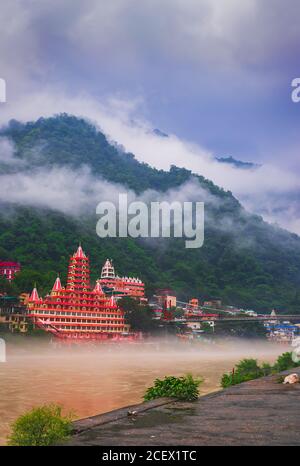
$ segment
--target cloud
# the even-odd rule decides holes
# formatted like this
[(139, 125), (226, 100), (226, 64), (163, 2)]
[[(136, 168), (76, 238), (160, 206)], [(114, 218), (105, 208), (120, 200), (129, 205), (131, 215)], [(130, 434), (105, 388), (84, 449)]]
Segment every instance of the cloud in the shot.
[[(276, 222), (298, 233), (298, 211), (297, 207), (300, 190), (300, 181), (297, 173), (276, 165), (266, 164), (253, 170), (241, 170), (232, 166), (218, 163), (212, 153), (199, 145), (190, 143), (171, 134), (167, 138), (163, 138), (153, 132), (153, 124), (139, 116), (140, 107), (144, 102), (140, 99), (129, 101), (114, 97), (100, 103), (86, 95), (69, 98), (64, 94), (51, 91), (24, 97), (18, 111), (7, 108), (1, 116), (3, 123), (12, 117), (25, 121), (38, 118), (43, 108), (43, 116), (49, 116), (61, 112), (66, 112), (87, 118), (106, 134), (111, 141), (122, 145), (126, 151), (134, 153), (137, 159), (150, 165), (161, 169), (168, 170), (173, 165), (186, 168), (205, 177), (226, 190), (230, 190), (250, 211), (263, 215), (269, 221)], [(56, 184), (60, 181), (64, 187), (63, 176), (54, 176)], [(290, 203), (292, 197), (294, 207), (287, 210)], [(278, 210), (279, 200), (285, 207)]]
[[(142, 220), (148, 225), (146, 237), (141, 235), (147, 246), (165, 248), (168, 243), (158, 238), (151, 238), (150, 231), (156, 230), (162, 234), (162, 230), (166, 228), (167, 236), (174, 237), (174, 230), (179, 226), (181, 231), (187, 232), (186, 227), (194, 229), (187, 236), (194, 243), (196, 237), (201, 245), (202, 239), (202, 225), (204, 229), (204, 238), (206, 228), (217, 229), (227, 233), (231, 233), (234, 240), (240, 231), (241, 225), (235, 224), (230, 216), (225, 213), (219, 219), (212, 213), (217, 209), (223, 209), (227, 201), (213, 194), (201, 186), (196, 178), (192, 178), (177, 188), (172, 188), (163, 193), (152, 189), (147, 190), (139, 194), (116, 183), (112, 183), (93, 175), (90, 167), (83, 165), (74, 170), (66, 167), (56, 166), (49, 168), (28, 169), (25, 163), (19, 170), (12, 173), (0, 173), (0, 202), (6, 206), (6, 212), (14, 213), (14, 205), (50, 209), (83, 220), (94, 215), (95, 221), (95, 229), (100, 216), (97, 206), (101, 202), (109, 202), (114, 204), (117, 213), (120, 213), (120, 195), (127, 193), (128, 209), (133, 202), (143, 203), (146, 207), (146, 216)], [(171, 226), (167, 223), (162, 225), (162, 217), (151, 213), (152, 202), (167, 203), (174, 206), (178, 202), (184, 216), (170, 215)], [(186, 202), (203, 202), (205, 206), (205, 222), (203, 226), (201, 214), (197, 216), (197, 235), (195, 231), (195, 204), (191, 210), (186, 210)], [(123, 210), (121, 215), (129, 220), (140, 212), (134, 210), (141, 208), (136, 205), (132, 213), (127, 215)], [(248, 246), (247, 238), (239, 238), (236, 247)], [(184, 219), (184, 225), (180, 222)]]
[[(137, 158), (159, 168), (168, 169), (171, 164), (188, 168), (210, 179), (220, 186), (230, 190), (250, 210), (299, 233), (299, 182), (295, 171), (289, 170), (288, 165), (295, 165), (299, 171), (298, 154), (299, 150), (298, 107), (290, 102), (290, 82), (299, 72), (296, 58), (300, 35), (298, 21), (300, 6), (298, 0), (290, 0), (288, 6), (280, 0), (265, 3), (258, 0), (168, 0), (162, 1), (116, 0), (109, 2), (94, 0), (47, 0), (43, 2), (6, 0), (1, 5), (0, 73), (7, 83), (7, 103), (0, 106), (0, 122), (4, 124), (11, 118), (27, 121), (63, 111), (90, 119), (112, 139), (135, 154)], [(264, 166), (254, 171), (244, 171), (218, 164), (214, 155), (227, 155), (228, 148), (252, 161), (262, 162)], [(14, 167), (13, 149), (2, 144), (0, 148), (2, 162)], [(160, 126), (169, 133), (169, 138), (160, 138), (151, 131)], [(24, 190), (30, 200), (30, 180), (21, 178)], [(44, 188), (55, 205), (57, 198)], [(77, 211), (70, 198), (65, 204)], [(50, 174), (44, 174), (50, 185)], [(36, 177), (31, 183), (40, 183)]]
[(77, 170), (72, 170), (62, 167), (54, 167), (51, 169), (39, 169), (35, 171), (20, 171), (17, 173), (0, 175), (0, 198), (2, 202), (6, 202), (15, 203), (21, 205), (48, 208), (62, 212), (68, 215), (80, 216), (84, 213), (95, 211), (95, 207), (103, 198), (117, 201), (117, 194), (122, 191), (122, 187), (109, 183), (101, 179), (95, 179), (92, 175), (88, 167), (83, 166)]
[[(89, 213), (95, 213), (97, 204), (102, 201), (111, 201), (118, 209), (119, 195), (127, 192), (128, 202), (139, 201), (149, 204), (153, 201), (181, 202), (198, 200), (212, 204), (218, 201), (215, 197), (201, 187), (196, 179), (185, 183), (177, 189), (171, 189), (164, 193), (150, 189), (138, 195), (133, 191), (117, 183), (113, 183), (92, 174), (91, 168), (83, 164), (77, 169), (59, 166), (54, 166), (50, 168), (30, 168), (25, 161), (18, 169), (16, 165), (13, 173), (0, 173), (0, 201), (26, 206), (48, 208), (62, 212), (68, 215), (79, 216)], [(15, 161), (14, 153), (11, 152), (12, 146), (7, 140), (2, 145), (0, 140), (0, 163), (8, 160), (10, 164)], [(4, 146), (9, 148), (9, 157), (7, 152), (1, 150)]]
[[(78, 0), (57, 0), (38, 2), (31, 0), (25, 5), (16, 0), (3, 2), (2, 15), (3, 48), (7, 55), (6, 46), (10, 40), (12, 46), (21, 46), (18, 55), (27, 69), (37, 64), (39, 73), (42, 64), (48, 63), (48, 71), (60, 71), (51, 67), (50, 57), (55, 65), (64, 69), (70, 65), (79, 67), (80, 62), (101, 69), (103, 63), (108, 67), (123, 67), (140, 70), (151, 56), (156, 63), (164, 60), (170, 62), (174, 60), (186, 64), (190, 62), (219, 68), (231, 66), (261, 68), (269, 64), (279, 71), (282, 62), (292, 61), (291, 44), (299, 42), (300, 35), (297, 23), (293, 21), (300, 9), (298, 0), (290, 0), (288, 8), (279, 0), (273, 0), (271, 10), (269, 3), (257, 0), (166, 0), (162, 3), (158, 0), (141, 2), (137, 0), (116, 0), (112, 3), (98, 0), (86, 0), (84, 3)], [(30, 47), (30, 56), (23, 56), (22, 52)], [(169, 34), (172, 29), (177, 34)]]
[(6, 138), (2, 137), (0, 137), (0, 168), (1, 170), (1, 166), (7, 167), (8, 166), (14, 166), (19, 163), (15, 156), (15, 150), (13, 145), (11, 141)]

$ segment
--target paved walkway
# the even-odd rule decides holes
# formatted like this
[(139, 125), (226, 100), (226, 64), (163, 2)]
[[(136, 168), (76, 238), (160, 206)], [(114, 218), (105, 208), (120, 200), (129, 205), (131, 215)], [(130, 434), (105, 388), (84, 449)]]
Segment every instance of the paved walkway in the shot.
[[(157, 400), (132, 407), (114, 411), (110, 413), (81, 420), (74, 423), (77, 432), (67, 444), (72, 445), (104, 445), (108, 446), (137, 445), (153, 446), (170, 445), (300, 445), (300, 384), (290, 385), (285, 385), (278, 383), (278, 375), (247, 382), (212, 394), (201, 397), (198, 402), (190, 403), (174, 401), (167, 399)], [(137, 411), (137, 415), (127, 415), (129, 411)], [(286, 373), (296, 372), (300, 374), (300, 368)]]

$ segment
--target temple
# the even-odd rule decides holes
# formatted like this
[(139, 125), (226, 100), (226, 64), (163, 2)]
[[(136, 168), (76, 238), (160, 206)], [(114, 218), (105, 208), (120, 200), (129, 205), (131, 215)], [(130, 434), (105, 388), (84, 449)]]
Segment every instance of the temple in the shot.
[(145, 295), (144, 284), (139, 278), (127, 277), (120, 277), (115, 274), (115, 270), (111, 260), (107, 259), (105, 262), (101, 272), (101, 277), (99, 281), (103, 289), (112, 292), (114, 296), (120, 297), (124, 296), (128, 296), (142, 300), (145, 300)]
[(0, 261), (0, 276), (5, 277), (8, 281), (12, 281), (15, 277), (15, 276), (21, 269), (20, 263), (11, 261)]
[(28, 300), (28, 315), (33, 321), (35, 325), (51, 333), (58, 338), (82, 340), (110, 340), (135, 339), (137, 335), (129, 333), (129, 326), (125, 324), (123, 311), (118, 307), (114, 297), (106, 296), (98, 280), (93, 290), (90, 286), (90, 272), (89, 259), (85, 254), (80, 245), (76, 252), (70, 257), (66, 287), (63, 287), (58, 276), (55, 281), (51, 293), (41, 299), (35, 286)]

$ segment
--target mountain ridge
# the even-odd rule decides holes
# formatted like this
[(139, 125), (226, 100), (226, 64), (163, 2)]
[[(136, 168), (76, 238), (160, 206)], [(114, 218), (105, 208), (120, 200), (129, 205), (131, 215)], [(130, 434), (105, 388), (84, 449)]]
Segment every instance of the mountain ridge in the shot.
[[(68, 168), (71, 173), (83, 165), (89, 167), (95, 179), (103, 179), (121, 185), (141, 195), (148, 189), (167, 194), (171, 190), (181, 189), (193, 180), (192, 190), (198, 185), (208, 195), (206, 235), (204, 246), (195, 251), (185, 249), (181, 239), (162, 240), (156, 243), (128, 238), (108, 238), (104, 240), (97, 237), (95, 231), (96, 218), (93, 214), (87, 219), (70, 216), (51, 208), (23, 205), (5, 200), (0, 211), (0, 257), (20, 260), (24, 269), (16, 285), (28, 289), (34, 279), (39, 282), (42, 289), (47, 291), (57, 272), (64, 273), (69, 256), (80, 239), (93, 264), (92, 277), (93, 281), (99, 276), (101, 264), (108, 257), (113, 257), (117, 268), (122, 274), (139, 276), (144, 280), (150, 292), (157, 287), (168, 286), (175, 288), (180, 296), (186, 299), (192, 296), (220, 296), (226, 303), (263, 310), (277, 309), (299, 311), (300, 307), (300, 238), (293, 234), (266, 223), (259, 217), (246, 212), (230, 191), (225, 191), (210, 181), (183, 168), (172, 167), (168, 172), (156, 169), (137, 161), (132, 154), (122, 151), (119, 146), (108, 141), (105, 135), (84, 119), (63, 114), (52, 118), (44, 118), (25, 124), (13, 121), (0, 131), (0, 136), (11, 141), (15, 149), (14, 160), (20, 160), (20, 168), (16, 162), (11, 168), (20, 175), (41, 170), (46, 173), (53, 167)], [(0, 168), (0, 176), (3, 181), (10, 171), (2, 164)]]

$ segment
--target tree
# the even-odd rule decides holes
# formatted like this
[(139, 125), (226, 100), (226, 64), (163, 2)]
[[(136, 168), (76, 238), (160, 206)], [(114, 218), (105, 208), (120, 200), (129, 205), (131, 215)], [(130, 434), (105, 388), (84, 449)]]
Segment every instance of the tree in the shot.
[(252, 321), (244, 321), (246, 322), (240, 321), (218, 321), (215, 327), (215, 331), (216, 335), (221, 336), (231, 336), (243, 338), (266, 338), (267, 332), (262, 322)]
[(136, 331), (151, 332), (157, 330), (158, 326), (157, 322), (153, 318), (153, 313), (150, 307), (145, 305), (140, 304), (137, 300), (129, 297), (125, 297), (120, 299), (118, 303), (120, 307), (124, 311), (125, 315), (125, 319), (128, 324), (130, 324), (132, 330)]
[(202, 322), (201, 325), (201, 330), (202, 330), (206, 333), (213, 333), (214, 329), (214, 327), (210, 325), (210, 324), (206, 322)]
[(13, 291), (13, 287), (11, 283), (7, 279), (2, 276), (0, 276), (0, 292), (1, 294), (5, 294), (12, 295)]

